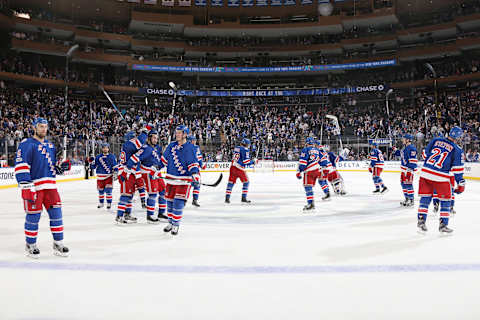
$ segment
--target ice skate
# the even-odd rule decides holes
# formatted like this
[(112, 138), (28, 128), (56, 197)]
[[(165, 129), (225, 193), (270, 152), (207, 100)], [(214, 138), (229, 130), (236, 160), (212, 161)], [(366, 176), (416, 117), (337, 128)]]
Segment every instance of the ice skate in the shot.
[(68, 257), (69, 253), (69, 249), (65, 246), (64, 246), (62, 241), (54, 241), (53, 246), (53, 254), (57, 256), (66, 257)]
[(141, 205), (143, 209), (146, 209), (146, 203), (144, 199), (141, 199)]
[(383, 186), (380, 192), (382, 194), (384, 194), (388, 192), (389, 191), (387, 187), (385, 186)]
[(111, 209), (111, 203), (108, 203), (106, 209), (109, 210)]
[(380, 194), (380, 189), (375, 189), (372, 193), (377, 195)]
[(117, 225), (126, 225), (128, 223), (124, 218), (123, 216), (119, 217), (121, 216), (116, 216), (115, 221)]
[(38, 259), (40, 255), (40, 251), (35, 243), (33, 244), (28, 244), (27, 242), (25, 249), (26, 253), (26, 257), (27, 256), (34, 259)]
[(323, 202), (324, 201), (329, 201), (331, 200), (331, 196), (329, 192), (327, 193), (321, 198)]
[(249, 200), (248, 201), (246, 197), (242, 197), (242, 198), (241, 202), (243, 203), (247, 203), (247, 204), (252, 202)]
[(178, 234), (179, 226), (173, 226), (171, 230), (171, 234), (173, 235), (177, 235)]
[(225, 199), (225, 203), (230, 204), (230, 201), (229, 197), (226, 197)]
[(311, 203), (310, 203), (305, 206), (304, 205), (303, 211), (311, 211), (315, 209), (315, 206), (313, 202)]
[(198, 200), (194, 199), (192, 202), (192, 205), (196, 207), (200, 207), (200, 203), (199, 205)]
[(453, 229), (449, 228), (448, 225), (444, 224), (445, 223), (440, 223), (439, 228), (439, 232), (442, 234), (449, 234), (453, 232)]
[(129, 224), (135, 223), (137, 222), (137, 218), (131, 215), (126, 213), (124, 216), (124, 220)]
[(168, 216), (164, 214), (160, 213), (158, 215), (158, 219), (159, 219), (162, 220), (160, 219), (168, 220)]
[(434, 205), (433, 212), (436, 213), (439, 211), (439, 202), (434, 202)]
[(406, 207), (412, 207), (414, 204), (413, 199), (405, 199), (404, 201), (400, 202), (400, 205)]
[(451, 216), (452, 218), (456, 213), (455, 209), (451, 208), (451, 214), (450, 212)]
[(98, 210), (99, 209), (104, 207), (104, 203), (99, 203), (97, 206)]
[(418, 219), (417, 225), (418, 231), (418, 233), (423, 234), (425, 234), (428, 230), (426, 226), (426, 221), (423, 219)]
[(341, 190), (339, 194), (341, 195), (339, 196), (344, 196), (348, 193), (347, 192), (342, 190), (342, 192)]
[(163, 231), (167, 233), (172, 231), (173, 225), (170, 223), (168, 223), (163, 230)]
[(158, 224), (160, 222), (158, 218), (153, 215), (147, 215), (147, 219), (146, 217), (147, 223), (152, 224)]

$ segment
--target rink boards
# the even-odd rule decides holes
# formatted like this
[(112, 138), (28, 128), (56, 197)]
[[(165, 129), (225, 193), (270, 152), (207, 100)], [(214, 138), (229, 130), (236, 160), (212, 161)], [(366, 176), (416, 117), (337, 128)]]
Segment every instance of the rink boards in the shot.
[[(364, 172), (368, 171), (369, 161), (344, 161), (337, 164), (338, 171), (360, 172)], [(14, 168), (0, 168), (0, 189), (13, 188), (17, 186), (15, 178)], [(72, 166), (72, 169), (61, 176), (57, 177), (57, 182), (66, 182), (82, 180), (85, 176), (85, 168), (82, 166)], [(480, 180), (480, 163), (465, 163), (465, 178), (471, 180)], [(210, 162), (206, 164), (206, 169), (201, 172), (228, 172), (231, 164), (230, 162)], [(280, 161), (278, 162), (274, 162), (274, 172), (292, 172), (296, 171), (298, 163), (296, 162)], [(391, 173), (400, 173), (400, 162), (394, 161), (386, 161), (384, 167), (384, 172)], [(256, 172), (254, 171), (268, 172), (272, 170), (272, 167), (264, 168), (258, 166), (247, 168), (247, 172)]]

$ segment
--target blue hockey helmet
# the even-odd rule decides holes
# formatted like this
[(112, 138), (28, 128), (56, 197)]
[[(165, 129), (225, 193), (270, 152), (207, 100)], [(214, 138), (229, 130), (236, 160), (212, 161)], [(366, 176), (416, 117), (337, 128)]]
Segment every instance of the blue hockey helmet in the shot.
[(378, 142), (374, 140), (373, 139), (370, 143), (370, 145), (375, 146), (373, 147), (378, 147)]
[(307, 137), (305, 141), (306, 144), (309, 145), (314, 145), (316, 144), (316, 140), (312, 137)]
[(179, 125), (176, 127), (176, 131), (182, 131), (182, 132), (187, 134), (188, 136), (189, 132), (189, 128), (187, 126), (183, 125)]
[(414, 138), (413, 135), (407, 133), (403, 135), (403, 138), (407, 140), (413, 141)]
[(35, 128), (38, 124), (44, 124), (48, 125), (48, 121), (45, 119), (41, 117), (37, 117), (37, 119), (36, 117), (32, 123)]
[(247, 138), (243, 138), (241, 142), (241, 144), (249, 146), (251, 143), (249, 139)]
[(458, 139), (462, 137), (463, 135), (463, 131), (460, 127), (456, 126), (452, 128), (451, 129), (449, 133), (449, 137), (453, 138), (454, 139)]
[(124, 137), (124, 140), (126, 141), (133, 140), (131, 139), (135, 138), (136, 135), (134, 131), (130, 131), (126, 133)]
[(109, 148), (110, 148), (110, 147), (109, 143), (105, 142), (102, 142), (100, 145), (102, 149), (106, 147)]
[(197, 140), (195, 135), (190, 135), (187, 137), (187, 141), (191, 143), (192, 143), (192, 142)]

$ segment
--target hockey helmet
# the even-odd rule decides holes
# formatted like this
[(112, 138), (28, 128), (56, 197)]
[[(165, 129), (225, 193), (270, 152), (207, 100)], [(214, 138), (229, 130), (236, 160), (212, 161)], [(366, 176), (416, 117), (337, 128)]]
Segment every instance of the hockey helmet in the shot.
[(463, 131), (460, 127), (456, 126), (452, 128), (449, 133), (449, 137), (453, 138), (454, 139), (460, 139), (463, 135)]
[(314, 145), (316, 144), (316, 140), (312, 137), (307, 137), (305, 141), (307, 145)]
[(241, 142), (241, 144), (249, 146), (251, 142), (250, 141), (248, 138), (243, 138)]
[(134, 131), (130, 131), (126, 133), (124, 137), (124, 140), (127, 141), (131, 140), (136, 137), (134, 136), (136, 135)]
[(110, 147), (109, 143), (105, 142), (102, 142), (100, 145), (102, 149), (106, 147), (109, 148), (110, 148)]
[(38, 124), (44, 124), (48, 125), (48, 121), (45, 119), (41, 117), (37, 117), (37, 119), (36, 117), (32, 123), (32, 124), (35, 128)]
[(183, 125), (179, 125), (176, 127), (176, 131), (182, 131), (184, 133), (189, 134), (189, 128), (187, 126)]
[(403, 135), (403, 138), (407, 140), (413, 141), (414, 137), (413, 139), (413, 135), (407, 133)]

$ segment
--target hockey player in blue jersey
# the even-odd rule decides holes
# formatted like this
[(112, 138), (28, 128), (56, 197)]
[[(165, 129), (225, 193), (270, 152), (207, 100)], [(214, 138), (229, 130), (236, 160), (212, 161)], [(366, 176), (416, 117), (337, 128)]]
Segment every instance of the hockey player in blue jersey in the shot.
[(187, 142), (187, 138), (189, 130), (185, 125), (178, 125), (175, 131), (175, 137), (176, 141), (169, 144), (166, 148), (161, 158), (162, 163), (167, 169), (166, 177), (167, 181), (166, 192), (168, 223), (163, 232), (171, 232), (172, 235), (177, 235), (185, 204), (188, 199), (192, 182), (200, 183), (200, 167), (197, 158), (196, 148), (191, 143)]
[(131, 170), (127, 168), (127, 163), (131, 156), (137, 152), (144, 144), (147, 138), (148, 132), (152, 129), (152, 125), (147, 125), (142, 131), (142, 132), (136, 139), (134, 131), (126, 134), (124, 144), (123, 144), (120, 156), (120, 162), (118, 166), (118, 178), (120, 185), (120, 199), (118, 205), (116, 220), (117, 224), (134, 223), (138, 220), (131, 215), (133, 195), (136, 189), (137, 181), (137, 168)]
[(165, 192), (165, 184), (161, 177), (159, 168), (163, 167), (161, 160), (161, 154), (157, 154), (158, 134), (157, 130), (152, 130), (148, 133), (148, 137), (146, 143), (135, 154), (131, 156), (126, 165), (128, 170), (132, 170), (140, 165), (142, 176), (148, 195), (146, 203), (147, 215), (147, 223), (155, 224), (159, 223), (159, 219), (155, 215), (155, 206), (157, 201), (158, 193), (161, 191)]
[[(335, 193), (341, 195), (346, 195), (343, 178), (341, 176), (337, 169), (337, 163), (341, 161), (345, 161), (343, 157), (339, 155), (338, 156), (330, 150), (330, 146), (327, 145), (323, 146), (323, 147), (325, 151), (328, 155), (328, 158), (332, 166), (332, 168), (329, 173), (327, 179), (332, 185)], [(347, 150), (344, 152), (348, 152), (348, 149), (344, 149)]]
[(302, 150), (300, 155), (298, 169), (296, 175), (297, 179), (302, 179), (302, 172), (303, 174), (303, 185), (305, 190), (307, 201), (307, 205), (302, 209), (305, 211), (315, 210), (314, 197), (313, 186), (315, 186), (316, 180), (322, 177), (322, 174), (320, 170), (319, 159), (320, 161), (320, 152), (315, 146), (316, 142), (314, 138), (308, 137), (306, 140), (306, 146)]
[[(168, 216), (166, 215), (166, 211), (167, 205), (165, 197), (166, 187), (162, 188), (159, 188), (158, 197), (158, 219), (161, 219), (168, 220)], [(160, 144), (157, 144), (156, 148), (157, 154), (161, 157), (163, 154), (162, 148)], [(162, 183), (165, 185), (164, 179), (160, 179), (159, 184)], [(157, 168), (159, 169), (164, 166), (162, 162), (161, 165)], [(159, 175), (161, 174), (156, 174)]]
[(383, 181), (380, 176), (383, 170), (384, 164), (384, 158), (382, 152), (378, 148), (378, 144), (375, 142), (371, 142), (372, 148), (369, 155), (370, 166), (369, 164), (369, 172), (372, 173), (373, 181), (375, 185), (375, 190), (372, 192), (375, 194), (383, 194), (388, 192), (388, 188), (384, 185)]
[(93, 157), (89, 159), (91, 169), (96, 170), (97, 180), (97, 188), (99, 195), (99, 203), (97, 208), (102, 208), (104, 205), (105, 197), (105, 193), (106, 195), (107, 209), (111, 209), (112, 200), (113, 180), (115, 180), (118, 172), (117, 163), (116, 157), (113, 154), (109, 153), (109, 143), (101, 143), (102, 150), (102, 154), (97, 155), (94, 159)]
[(418, 218), (417, 227), (421, 233), (427, 232), (426, 222), (429, 206), (435, 191), (437, 192), (440, 202), (440, 216), (439, 233), (451, 233), (453, 230), (448, 227), (451, 208), (452, 189), (451, 176), (452, 173), (457, 186), (454, 193), (462, 193), (465, 189), (465, 181), (463, 177), (464, 166), (463, 163), (463, 151), (457, 144), (463, 135), (463, 130), (458, 127), (453, 127), (450, 131), (448, 138), (440, 137), (434, 138), (425, 149), (425, 161), (420, 174), (419, 188), (420, 204), (418, 210)]
[(250, 144), (250, 140), (244, 137), (241, 142), (240, 146), (235, 147), (230, 169), (228, 182), (226, 190), (225, 203), (230, 203), (230, 199), (233, 187), (237, 179), (240, 179), (243, 185), (242, 188), (242, 196), (241, 203), (251, 203), (251, 201), (247, 199), (249, 184), (249, 180), (246, 171), (247, 166), (255, 163), (250, 157), (250, 153), (249, 148)]
[(318, 178), (318, 182), (321, 187), (324, 194), (322, 198), (323, 201), (330, 201), (331, 199), (330, 191), (328, 185), (328, 176), (332, 169), (332, 165), (329, 159), (328, 155), (323, 146), (318, 139), (316, 142), (316, 147), (319, 151), (319, 158), (318, 162), (320, 167), (321, 176)]
[(410, 134), (405, 134), (402, 139), (404, 147), (401, 151), (400, 155), (401, 163), (401, 184), (405, 200), (399, 203), (406, 207), (410, 207), (414, 205), (414, 189), (413, 185), (414, 173), (416, 171), (418, 162), (417, 155), (417, 151), (416, 147), (412, 143), (414, 137)]
[(34, 132), (34, 136), (23, 140), (20, 144), (16, 153), (15, 164), (15, 176), (20, 188), (26, 214), (25, 226), (26, 246), (26, 255), (33, 258), (39, 258), (40, 252), (36, 244), (38, 232), (40, 216), (44, 207), (48, 213), (50, 221), (50, 227), (53, 237), (53, 254), (60, 256), (68, 256), (69, 250), (63, 243), (64, 236), (63, 231), (62, 205), (56, 186), (56, 175), (60, 174), (69, 169), (67, 163), (62, 163), (62, 165), (56, 165), (56, 151), (54, 145), (45, 139), (48, 129), (48, 123), (46, 119), (38, 118), (33, 121)]
[[(196, 138), (194, 135), (190, 135), (189, 137), (188, 135), (187, 141), (194, 145), (196, 150), (197, 158), (198, 161), (201, 169), (206, 169), (205, 165), (203, 161), (203, 156), (200, 150), (200, 148), (196, 143)], [(192, 205), (197, 206), (195, 207), (200, 207), (199, 203), (198, 202), (200, 190), (200, 184), (198, 183), (192, 182), (193, 188), (193, 196)]]

